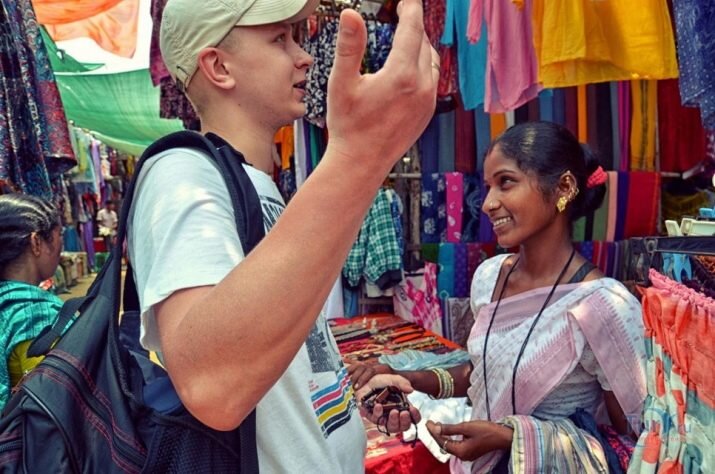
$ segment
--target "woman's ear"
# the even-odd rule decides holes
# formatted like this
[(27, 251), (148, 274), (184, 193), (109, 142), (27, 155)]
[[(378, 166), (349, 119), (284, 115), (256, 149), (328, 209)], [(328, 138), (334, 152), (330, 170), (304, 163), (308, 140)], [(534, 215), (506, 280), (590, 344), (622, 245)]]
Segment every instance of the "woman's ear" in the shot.
[(37, 232), (33, 232), (30, 236), (30, 246), (32, 254), (36, 257), (39, 257), (41, 254), (41, 237)]
[(577, 182), (575, 177), (571, 171), (565, 171), (561, 176), (559, 180), (557, 193), (558, 197), (566, 197), (570, 202), (575, 198), (579, 191)]

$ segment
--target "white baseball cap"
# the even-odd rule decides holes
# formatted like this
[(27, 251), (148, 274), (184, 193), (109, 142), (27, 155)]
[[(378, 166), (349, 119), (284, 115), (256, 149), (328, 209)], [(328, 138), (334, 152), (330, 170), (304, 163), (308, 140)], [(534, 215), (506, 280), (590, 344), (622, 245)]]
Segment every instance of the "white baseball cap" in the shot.
[(170, 73), (180, 86), (186, 89), (198, 66), (198, 54), (202, 49), (218, 45), (235, 26), (251, 26), (285, 22), (296, 22), (307, 18), (317, 7), (320, 0), (169, 0), (164, 8), (160, 32), (160, 46), (162, 57)]

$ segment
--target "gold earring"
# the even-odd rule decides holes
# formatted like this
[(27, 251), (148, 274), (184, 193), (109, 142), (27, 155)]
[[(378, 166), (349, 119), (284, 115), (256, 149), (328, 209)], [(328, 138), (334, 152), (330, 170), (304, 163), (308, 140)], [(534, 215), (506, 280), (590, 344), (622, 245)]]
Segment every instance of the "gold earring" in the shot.
[(565, 196), (561, 196), (558, 200), (556, 206), (559, 212), (562, 213), (566, 208), (567, 204), (569, 201), (567, 197)]

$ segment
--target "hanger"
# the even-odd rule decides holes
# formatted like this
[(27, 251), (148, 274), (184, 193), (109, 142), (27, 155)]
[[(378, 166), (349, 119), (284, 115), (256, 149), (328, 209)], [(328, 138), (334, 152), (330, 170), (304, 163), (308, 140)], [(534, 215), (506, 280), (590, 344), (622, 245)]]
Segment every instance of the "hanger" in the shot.
[(636, 283), (643, 285), (650, 285), (648, 274), (649, 269), (663, 269), (665, 263), (664, 254), (676, 254), (708, 256), (715, 256), (715, 241), (714, 237), (696, 236), (679, 236), (675, 237), (653, 237), (633, 238), (629, 240), (631, 258), (628, 259), (628, 274), (634, 276)]

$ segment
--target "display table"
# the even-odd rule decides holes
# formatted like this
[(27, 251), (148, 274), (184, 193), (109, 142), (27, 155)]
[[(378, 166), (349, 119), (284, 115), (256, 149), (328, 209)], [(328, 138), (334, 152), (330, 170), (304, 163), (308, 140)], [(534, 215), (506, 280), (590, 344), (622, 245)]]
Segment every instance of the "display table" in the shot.
[[(444, 353), (460, 348), (458, 345), (416, 325), (389, 314), (378, 314), (348, 319), (331, 320), (331, 326), (343, 359), (348, 363), (352, 362), (375, 363), (382, 354), (394, 354), (407, 349)], [(368, 441), (365, 465), (366, 474), (449, 474), (449, 465), (440, 463), (419, 440), (413, 449), (412, 445), (402, 443), (400, 436), (388, 436), (379, 432), (374, 424), (364, 419)]]

